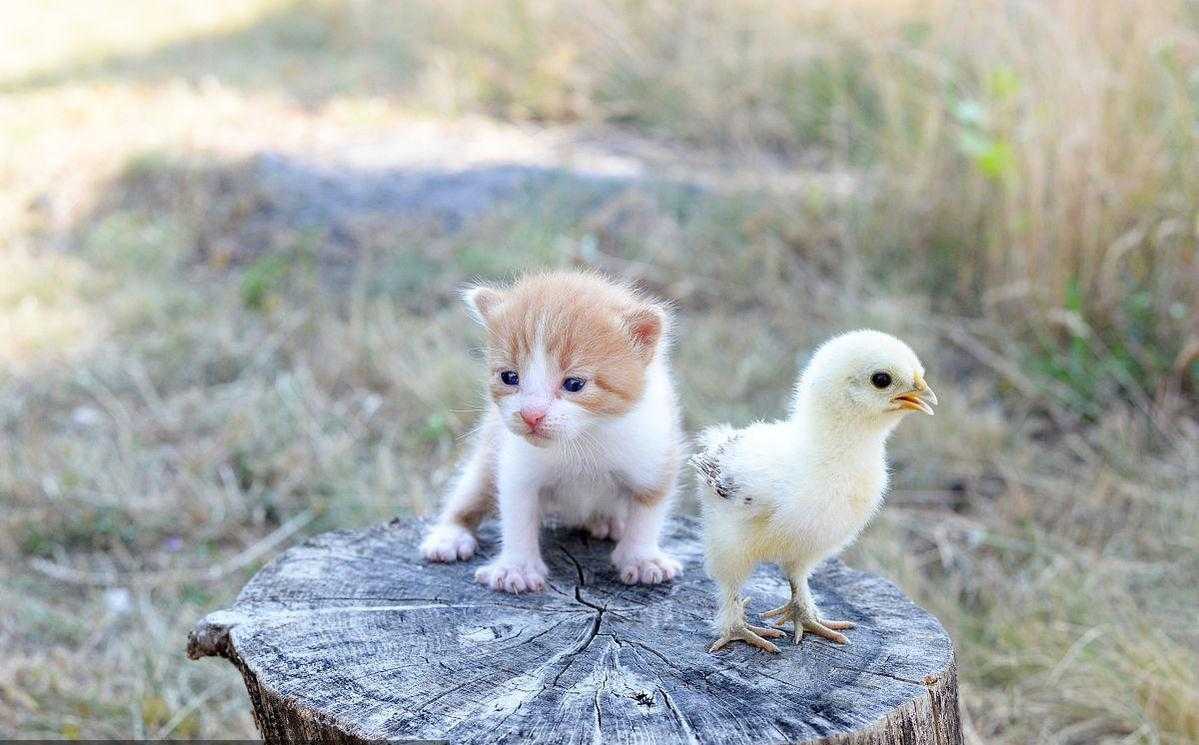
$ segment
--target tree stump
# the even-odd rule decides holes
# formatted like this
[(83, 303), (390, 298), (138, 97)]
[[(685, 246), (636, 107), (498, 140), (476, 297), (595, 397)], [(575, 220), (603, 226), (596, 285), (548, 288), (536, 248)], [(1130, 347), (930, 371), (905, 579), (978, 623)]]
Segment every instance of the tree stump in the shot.
[[(547, 531), (542, 552), (550, 570), (550, 588), (542, 594), (516, 596), (492, 592), (473, 582), (473, 571), (497, 549), (494, 527), (484, 528), (480, 556), (463, 564), (423, 564), (416, 550), (424, 523), (398, 521), (364, 531), (325, 533), (283, 553), (252, 578), (231, 609), (212, 613), (199, 623), (187, 643), (190, 658), (219, 655), (233, 662), (244, 676), (258, 728), (268, 742), (320, 740), (355, 743), (385, 738), (472, 742), (907, 743), (958, 745), (961, 741), (953, 644), (939, 622), (886, 581), (830, 560), (815, 573), (810, 586), (827, 616), (857, 621), (849, 646), (838, 646), (808, 634), (799, 646), (783, 639), (775, 656), (738, 643), (714, 655), (705, 650), (714, 637), (708, 625), (715, 612), (714, 586), (704, 574), (696, 521), (676, 517), (664, 543), (685, 565), (684, 575), (672, 583), (651, 587), (621, 585), (608, 559), (612, 544), (576, 532)], [(763, 568), (749, 582), (750, 618), (787, 600), (788, 586), (775, 568)]]

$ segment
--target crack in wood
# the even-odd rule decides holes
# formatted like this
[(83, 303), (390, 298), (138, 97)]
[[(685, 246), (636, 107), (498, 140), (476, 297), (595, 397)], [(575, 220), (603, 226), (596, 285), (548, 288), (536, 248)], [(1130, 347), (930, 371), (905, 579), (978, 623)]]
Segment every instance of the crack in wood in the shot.
[(587, 637), (573, 649), (568, 651), (558, 659), (566, 659), (567, 663), (561, 668), (555, 676), (551, 687), (555, 688), (559, 687), (559, 681), (563, 675), (573, 664), (578, 655), (585, 651), (598, 634), (602, 617), (602, 608), (594, 616), (592, 625), (588, 631)]
[(860, 668), (847, 667), (832, 665), (831, 668), (851, 672), (862, 673), (887, 678), (906, 683), (922, 687), (925, 685), (923, 682), (889, 673), (882, 671)]
[(608, 680), (608, 672), (605, 668), (604, 674), (593, 696), (594, 721), (593, 728), (594, 726), (592, 739), (593, 743), (602, 743), (603, 719), (601, 696), (606, 688)]
[(941, 724), (937, 698), (935, 694), (934, 687), (937, 681), (936, 676), (926, 676), (924, 683), (927, 689), (933, 722), (933, 727), (936, 740), (936, 745), (946, 745), (945, 740), (945, 735)]
[(687, 742), (697, 744), (698, 740), (694, 731), (688, 719), (679, 709), (667, 691), (659, 685), (656, 689), (662, 694), (664, 701), (686, 736)]
[(568, 619), (563, 619), (553, 624), (542, 631), (520, 642), (520, 645), (524, 645), (544, 636), (559, 627)]
[(578, 579), (577, 587), (586, 586), (586, 581), (584, 572), (580, 563), (566, 547), (562, 545), (561, 550), (575, 567)]
[(476, 682), (483, 680), (490, 676), (490, 673), (478, 677), (470, 679), (460, 684), (444, 690), (435, 695), (427, 700), (417, 708), (411, 712), (411, 717), (425, 711), (432, 704), (448, 695)]

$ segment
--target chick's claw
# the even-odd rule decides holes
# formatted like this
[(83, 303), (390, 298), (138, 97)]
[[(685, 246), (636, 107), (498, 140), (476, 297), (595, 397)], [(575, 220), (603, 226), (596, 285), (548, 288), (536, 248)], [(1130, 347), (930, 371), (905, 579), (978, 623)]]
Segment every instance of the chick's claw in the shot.
[(788, 604), (763, 613), (763, 618), (777, 618), (776, 628), (780, 628), (788, 623), (794, 624), (794, 638), (795, 644), (799, 644), (805, 631), (811, 633), (838, 644), (850, 644), (849, 639), (838, 631), (856, 628), (855, 622), (826, 620), (820, 619), (812, 612), (793, 604)]
[(743, 625), (732, 629), (726, 632), (708, 648), (709, 653), (714, 653), (732, 641), (742, 641), (768, 652), (777, 654), (781, 650), (775, 645), (766, 639), (785, 637), (785, 633), (771, 627), (758, 627), (750, 625)]

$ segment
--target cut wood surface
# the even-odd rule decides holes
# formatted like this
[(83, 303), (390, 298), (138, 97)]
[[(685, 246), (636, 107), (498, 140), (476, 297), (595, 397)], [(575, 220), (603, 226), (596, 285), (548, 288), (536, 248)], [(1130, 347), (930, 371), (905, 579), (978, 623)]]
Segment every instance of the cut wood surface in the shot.
[[(826, 616), (857, 621), (849, 646), (838, 646), (807, 634), (797, 647), (788, 639), (777, 656), (738, 644), (714, 655), (707, 652), (715, 606), (712, 583), (704, 576), (695, 520), (675, 518), (664, 543), (685, 565), (684, 575), (672, 583), (651, 587), (621, 585), (608, 558), (612, 545), (572, 531), (545, 531), (542, 551), (550, 570), (550, 588), (542, 594), (516, 596), (492, 592), (473, 582), (473, 571), (497, 549), (494, 529), (485, 526), (480, 555), (465, 563), (443, 565), (422, 563), (416, 550), (424, 523), (397, 521), (364, 531), (325, 533), (285, 552), (254, 576), (231, 609), (212, 613), (197, 625), (188, 642), (189, 656), (223, 655), (242, 671), (261, 733), (270, 741), (420, 739), (460, 742), (920, 743), (955, 745), (961, 742), (953, 646), (941, 624), (886, 581), (830, 560), (812, 577), (812, 591)], [(761, 568), (747, 587), (752, 617), (787, 600), (788, 586), (775, 568)]]

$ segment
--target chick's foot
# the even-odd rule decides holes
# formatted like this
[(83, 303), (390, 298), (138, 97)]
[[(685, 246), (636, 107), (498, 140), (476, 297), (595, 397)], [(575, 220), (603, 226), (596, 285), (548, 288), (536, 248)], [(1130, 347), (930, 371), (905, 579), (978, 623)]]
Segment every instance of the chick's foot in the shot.
[(799, 644), (806, 631), (838, 644), (849, 644), (849, 639), (838, 631), (852, 629), (856, 626), (855, 622), (827, 620), (822, 619), (812, 610), (790, 602), (785, 605), (761, 614), (765, 618), (776, 618), (776, 629), (793, 622), (795, 644)]
[[(766, 639), (784, 637), (786, 633), (771, 627), (759, 627), (748, 624), (745, 619), (745, 609), (750, 601), (750, 597), (734, 598), (722, 606), (722, 616), (726, 619), (722, 634), (708, 649), (711, 654), (733, 641), (742, 641), (771, 653), (779, 653), (778, 647)], [(735, 616), (723, 615), (727, 612), (735, 613)]]
[(784, 637), (785, 633), (777, 629), (769, 627), (760, 627), (744, 624), (727, 630), (708, 649), (709, 653), (714, 653), (732, 641), (743, 641), (751, 645), (771, 653), (776, 653), (780, 651), (778, 647), (766, 639)]

